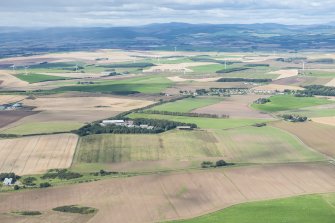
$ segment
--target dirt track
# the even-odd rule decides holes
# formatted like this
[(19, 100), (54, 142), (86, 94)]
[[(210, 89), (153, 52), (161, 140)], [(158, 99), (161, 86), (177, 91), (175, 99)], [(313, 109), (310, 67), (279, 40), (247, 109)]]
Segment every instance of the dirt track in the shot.
[(134, 223), (155, 222), (168, 219), (187, 218), (200, 215), (236, 204), (249, 201), (260, 200), (312, 193), (335, 192), (335, 166), (328, 164), (293, 164), (287, 165), (244, 167), (213, 171), (160, 175), (141, 176), (124, 179), (107, 180), (89, 183), (65, 186), (41, 190), (27, 191), (16, 193), (0, 194), (0, 213), (16, 210), (37, 210), (46, 211), (58, 206), (72, 204), (79, 204), (98, 208), (99, 212), (88, 222), (92, 223), (117, 222), (130, 222)]

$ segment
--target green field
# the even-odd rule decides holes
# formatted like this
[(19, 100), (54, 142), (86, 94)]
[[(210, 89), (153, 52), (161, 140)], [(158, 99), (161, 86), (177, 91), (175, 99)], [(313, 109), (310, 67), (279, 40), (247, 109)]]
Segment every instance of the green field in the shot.
[(28, 73), (27, 75), (23, 74), (19, 74), (14, 76), (20, 79), (29, 83), (33, 83), (49, 81), (64, 80), (70, 79), (69, 78), (57, 76), (47, 75), (35, 73)]
[(277, 95), (269, 98), (272, 101), (265, 104), (252, 104), (252, 108), (263, 111), (270, 112), (276, 112), (280, 111), (297, 109), (301, 108), (314, 106), (332, 103), (332, 102), (328, 100), (323, 98), (309, 97), (297, 97), (290, 95)]
[(265, 127), (261, 128), (251, 127), (247, 127), (229, 130), (201, 131), (172, 131), (159, 134), (108, 134), (92, 135), (81, 137), (79, 142), (74, 160), (74, 167), (84, 164), (90, 164), (92, 168), (98, 167), (98, 164), (107, 164), (134, 161), (156, 161), (160, 160), (177, 161), (198, 161), (198, 166), (201, 161), (208, 159), (214, 158), (218, 159), (223, 158), (230, 162), (239, 163), (274, 163), (324, 160), (323, 156), (316, 152), (310, 150), (297, 139), (288, 133), (273, 127)]
[(167, 115), (151, 114), (137, 113), (133, 113), (129, 115), (128, 116), (128, 117), (133, 118), (140, 118), (159, 119), (168, 120), (187, 123), (192, 123), (197, 124), (198, 128), (209, 129), (227, 129), (253, 125), (253, 124), (265, 122), (270, 120), (258, 119), (235, 119), (231, 118), (227, 119), (215, 118), (190, 117), (182, 116), (175, 116)]
[(227, 130), (215, 130), (215, 137), (220, 140), (220, 147), (223, 147), (223, 154), (227, 157), (230, 162), (243, 163), (275, 163), (282, 162), (284, 163), (289, 162), (312, 161), (317, 161), (326, 159), (321, 154), (309, 149), (297, 138), (289, 133), (273, 127), (266, 126), (261, 128), (251, 127), (246, 127)]
[(318, 71), (317, 71), (306, 71), (305, 74), (307, 76), (322, 78), (335, 78), (335, 72)]
[(326, 194), (322, 195), (308, 195), (296, 197), (281, 199), (241, 204), (233, 206), (217, 212), (196, 218), (187, 220), (173, 221), (171, 222), (180, 223), (285, 223), (333, 223), (335, 219), (335, 194)]
[[(205, 65), (189, 67), (189, 69), (193, 70), (194, 72), (209, 73), (216, 73), (216, 71), (221, 70), (225, 68), (225, 65), (223, 64), (211, 64), (209, 65)], [(231, 66), (227, 66), (228, 69)]]
[(48, 122), (34, 122), (21, 124), (17, 126), (7, 129), (1, 132), (1, 134), (6, 134), (25, 135), (37, 134), (52, 133), (67, 132), (78, 129), (79, 128), (84, 125), (82, 123), (74, 122), (59, 122), (52, 121)]
[(150, 110), (164, 111), (175, 112), (190, 112), (195, 109), (199, 108), (218, 103), (222, 101), (222, 98), (214, 97), (198, 97), (196, 98), (188, 98), (169, 103), (167, 103), (150, 108)]
[(88, 85), (66, 86), (55, 89), (57, 91), (73, 91), (92, 92), (111, 93), (115, 93), (126, 94), (131, 92), (152, 93), (159, 93), (168, 87), (173, 83), (164, 77), (158, 76), (147, 76), (145, 77), (141, 77), (129, 79), (121, 80), (106, 81), (106, 80), (102, 81), (98, 81), (93, 84)]
[(305, 116), (309, 118), (318, 117), (328, 117), (335, 116), (335, 108), (320, 108), (308, 107), (310, 108), (305, 108), (293, 110), (285, 111), (286, 112), (281, 112), (278, 114), (294, 114), (302, 116)]

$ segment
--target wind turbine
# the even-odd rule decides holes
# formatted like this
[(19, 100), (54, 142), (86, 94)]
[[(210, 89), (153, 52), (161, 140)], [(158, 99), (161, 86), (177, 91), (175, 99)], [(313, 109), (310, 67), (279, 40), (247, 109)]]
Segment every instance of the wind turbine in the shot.
[(25, 66), (24, 68), (25, 70), (25, 75), (28, 75), (27, 68), (28, 70), (29, 66)]
[(224, 63), (225, 62), (224, 66), (225, 64), (225, 71), (227, 68), (227, 61), (225, 59)]
[(16, 68), (15, 64), (14, 64), (10, 66), (13, 70), (14, 74), (15, 72), (15, 66)]
[(302, 64), (303, 75), (305, 72), (305, 61), (303, 59)]
[(175, 45), (174, 50), (175, 53), (177, 51), (177, 47)]

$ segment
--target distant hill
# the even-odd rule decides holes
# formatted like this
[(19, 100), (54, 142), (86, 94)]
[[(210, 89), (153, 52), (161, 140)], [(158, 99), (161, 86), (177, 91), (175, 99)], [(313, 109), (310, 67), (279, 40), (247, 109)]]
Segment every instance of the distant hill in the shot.
[(294, 25), (293, 26), (277, 24), (204, 24), (170, 23), (164, 24), (154, 24), (136, 27), (109, 27), (73, 28), (44, 28), (34, 29), (9, 27), (9, 28), (0, 27), (0, 56), (5, 57), (17, 55), (28, 55), (37, 53), (80, 50), (90, 50), (102, 48), (115, 48), (130, 49), (153, 50), (173, 50), (175, 46), (180, 50), (210, 51), (261, 51), (284, 50), (292, 51), (297, 50), (312, 50), (316, 49), (331, 50), (335, 48), (335, 25), (333, 24), (302, 26)]

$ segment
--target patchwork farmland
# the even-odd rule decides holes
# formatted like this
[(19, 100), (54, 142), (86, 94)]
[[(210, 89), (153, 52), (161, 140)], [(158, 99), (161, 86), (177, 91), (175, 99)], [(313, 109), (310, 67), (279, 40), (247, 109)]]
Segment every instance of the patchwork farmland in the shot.
[[(116, 50), (97, 50), (88, 52), (59, 53), (0, 59), (0, 206), (0, 222), (8, 223), (21, 222), (38, 223), (43, 222), (64, 223), (125, 222), (133, 223), (177, 221), (188, 222), (226, 222), (226, 217), (233, 222), (243, 223), (239, 217), (246, 217), (250, 223), (256, 221), (251, 212), (257, 212), (269, 222), (277, 223), (272, 207), (291, 222), (290, 210), (294, 210), (301, 221), (306, 219), (301, 210), (311, 214), (308, 219), (329, 219), (314, 216), (333, 216), (333, 211), (326, 202), (333, 203), (332, 199), (324, 200), (335, 192), (334, 140), (335, 130), (333, 123), (335, 112), (334, 89), (329, 86), (335, 65), (314, 61), (326, 57), (325, 53), (301, 53), (309, 67), (302, 73), (300, 62), (289, 53), (270, 54), (241, 52), (237, 53), (207, 52)], [(305, 202), (314, 201), (318, 207), (297, 203), (301, 199)], [(8, 178), (12, 178), (12, 184), (6, 185)], [(96, 210), (87, 214), (82, 214), (86, 210)], [(16, 63), (14, 68), (8, 65)]]

